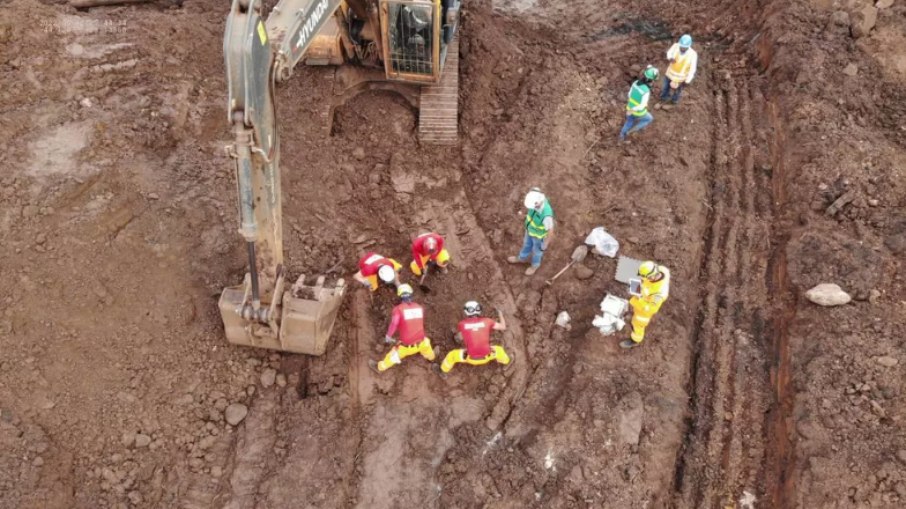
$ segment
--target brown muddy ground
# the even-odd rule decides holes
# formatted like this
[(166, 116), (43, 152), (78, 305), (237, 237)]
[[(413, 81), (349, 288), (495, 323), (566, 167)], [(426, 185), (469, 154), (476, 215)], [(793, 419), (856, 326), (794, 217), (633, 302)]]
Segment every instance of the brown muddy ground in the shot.
[[(461, 147), (419, 147), (414, 132), (416, 113), (399, 97), (381, 93), (359, 95), (337, 111), (330, 136), (321, 121), (331, 76), (328, 69), (303, 69), (279, 91), (287, 261), (291, 273), (350, 273), (364, 248), (407, 259), (409, 235), (430, 227), (447, 234), (454, 269), (430, 280), (428, 334), (446, 352), (465, 299), (503, 308), (511, 327), (499, 340), (516, 356), (512, 367), (457, 368), (447, 380), (438, 377), (416, 358), (379, 377), (366, 368), (366, 359), (379, 357), (392, 296), (348, 295), (327, 354), (314, 358), (240, 348), (225, 343), (216, 306), (220, 289), (241, 280), (246, 260), (236, 227), (233, 175), (222, 147), (228, 142), (221, 49), (226, 3), (208, 0), (74, 11), (61, 3), (11, 0), (0, 15), (0, 140), (0, 288), (0, 507), (496, 507), (902, 507), (906, 502), (906, 292), (902, 267), (906, 243), (906, 36), (906, 5), (885, 6), (868, 36), (853, 39), (847, 15), (868, 1), (569, 1), (466, 2), (461, 46)], [(673, 270), (672, 298), (653, 322), (644, 347), (625, 353), (589, 325), (605, 292), (625, 292), (613, 279), (615, 260), (590, 256), (591, 279), (579, 281), (574, 270), (545, 287), (590, 229), (600, 224), (620, 239), (623, 255), (658, 259)], [(629, 145), (616, 144), (625, 92), (638, 65), (661, 62), (671, 39), (688, 30), (696, 35), (700, 73), (678, 110), (654, 110), (655, 122)], [(547, 189), (559, 219), (559, 233), (539, 273), (530, 279), (504, 260), (520, 246), (521, 196), (533, 184)], [(820, 308), (804, 300), (804, 291), (821, 282), (839, 283), (855, 300), (842, 308)], [(250, 409), (236, 428), (224, 422), (224, 409), (234, 402)], [(561, 309), (574, 318), (570, 332), (552, 325)]]

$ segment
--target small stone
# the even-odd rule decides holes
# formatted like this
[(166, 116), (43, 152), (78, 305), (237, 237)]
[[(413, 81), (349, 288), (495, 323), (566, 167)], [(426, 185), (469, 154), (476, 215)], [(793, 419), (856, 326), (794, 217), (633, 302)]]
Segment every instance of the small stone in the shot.
[(252, 396), (255, 394), (256, 390), (256, 386), (254, 385), (249, 385), (246, 389), (246, 393), (248, 396)]
[(217, 478), (221, 477), (222, 473), (222, 467), (218, 466), (212, 466), (210, 472), (211, 476), (216, 479)]
[(42, 457), (38, 456), (36, 457), (35, 457), (32, 463), (35, 467), (39, 467), (43, 465), (44, 461)]
[(151, 200), (159, 200), (159, 198), (160, 198), (158, 194), (153, 192), (148, 194), (148, 198)]
[(594, 270), (588, 267), (583, 264), (577, 264), (575, 268), (575, 275), (576, 279), (581, 280), (586, 280), (591, 278), (594, 274)]
[(878, 0), (874, 6), (878, 9), (883, 9), (888, 8), (892, 6), (894, 2), (894, 0)]
[(887, 367), (893, 367), (897, 365), (899, 361), (895, 358), (890, 356), (882, 356), (876, 358), (875, 361), (882, 366)]
[(849, 16), (847, 12), (842, 10), (838, 10), (831, 15), (831, 19), (832, 23), (838, 26), (847, 26), (849, 23)]
[(124, 447), (131, 448), (135, 443), (136, 434), (131, 432), (127, 432), (122, 435), (121, 442)]
[(132, 504), (136, 505), (140, 505), (143, 501), (143, 499), (139, 491), (134, 490), (129, 492), (127, 496)]
[(880, 298), (881, 294), (880, 290), (875, 289), (871, 289), (869, 292), (869, 296), (868, 298), (869, 302), (873, 304)]
[(261, 373), (260, 378), (261, 385), (265, 388), (272, 386), (275, 382), (276, 374), (276, 370), (271, 368), (267, 368)]
[(849, 303), (852, 299), (850, 295), (844, 291), (836, 284), (825, 283), (818, 285), (807, 291), (805, 295), (808, 300), (816, 304), (823, 306), (837, 306)]
[(879, 204), (879, 200), (872, 198), (868, 200), (868, 205), (871, 207), (877, 207)]
[(225, 410), (226, 409), (228, 405), (228, 401), (224, 398), (219, 398), (221, 399), (216, 400), (214, 406), (214, 408), (221, 412)]
[(896, 456), (898, 460), (904, 464), (906, 464), (906, 449), (901, 449), (897, 451)]
[(248, 409), (244, 404), (235, 403), (228, 406), (225, 412), (225, 416), (227, 423), (233, 426), (237, 425), (245, 419), (248, 413)]
[(85, 108), (91, 108), (93, 105), (92, 101), (89, 98), (85, 97), (80, 101), (80, 105)]
[(867, 5), (862, 8), (850, 14), (850, 29), (852, 37), (859, 38), (867, 35), (875, 25), (877, 21), (878, 10), (875, 6)]
[(40, 245), (43, 245), (46, 241), (46, 236), (44, 233), (40, 233), (35, 237), (35, 242)]
[(135, 433), (135, 445), (137, 448), (141, 448), (149, 446), (151, 442), (151, 437), (147, 435), (140, 433)]
[(353, 156), (355, 159), (360, 161), (364, 159), (366, 155), (366, 153), (363, 147), (356, 147), (353, 151)]
[(282, 374), (277, 374), (276, 379), (276, 384), (280, 387), (285, 387), (287, 384), (287, 380), (285, 375), (281, 373)]
[(857, 75), (858, 73), (858, 67), (857, 65), (853, 63), (849, 63), (842, 71), (845, 75), (853, 77)]

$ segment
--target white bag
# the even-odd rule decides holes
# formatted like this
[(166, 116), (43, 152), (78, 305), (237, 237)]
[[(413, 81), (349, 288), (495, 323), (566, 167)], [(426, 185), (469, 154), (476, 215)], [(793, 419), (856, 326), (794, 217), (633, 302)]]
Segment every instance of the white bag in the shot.
[(615, 257), (619, 249), (619, 242), (602, 227), (595, 227), (585, 240), (585, 244), (593, 247), (595, 253), (602, 256)]

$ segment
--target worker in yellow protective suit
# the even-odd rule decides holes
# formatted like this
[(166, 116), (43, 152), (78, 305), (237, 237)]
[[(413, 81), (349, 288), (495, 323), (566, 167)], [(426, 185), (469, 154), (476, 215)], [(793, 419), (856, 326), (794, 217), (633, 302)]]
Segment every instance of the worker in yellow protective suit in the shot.
[(630, 349), (636, 347), (643, 341), (646, 328), (653, 317), (659, 310), (669, 295), (670, 273), (666, 267), (659, 265), (652, 261), (643, 261), (638, 270), (638, 274), (641, 278), (640, 295), (634, 296), (630, 299), (630, 306), (634, 309), (631, 322), (632, 328), (630, 339), (621, 342), (620, 346), (625, 349)]

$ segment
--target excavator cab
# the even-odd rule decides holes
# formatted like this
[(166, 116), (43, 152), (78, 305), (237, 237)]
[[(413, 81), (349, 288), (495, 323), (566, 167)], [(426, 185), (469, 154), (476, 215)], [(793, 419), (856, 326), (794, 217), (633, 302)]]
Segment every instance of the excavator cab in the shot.
[(407, 82), (426, 83), (437, 83), (440, 79), (447, 48), (454, 34), (459, 4), (450, 0), (383, 0), (380, 4), (383, 31), (385, 35), (384, 56), (385, 71), (388, 79)]

